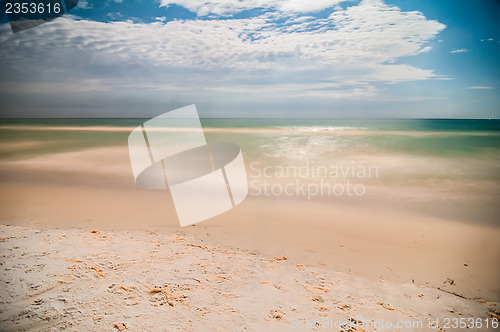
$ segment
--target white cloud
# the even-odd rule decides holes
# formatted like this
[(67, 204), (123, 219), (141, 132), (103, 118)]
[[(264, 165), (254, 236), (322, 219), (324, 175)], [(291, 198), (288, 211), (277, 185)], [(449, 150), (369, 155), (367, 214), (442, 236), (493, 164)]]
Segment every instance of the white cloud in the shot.
[(471, 52), (467, 49), (454, 49), (449, 53), (466, 53)]
[[(134, 86), (151, 89), (257, 92), (296, 92), (300, 86), (307, 95), (321, 94), (336, 98), (346, 98), (375, 95), (377, 83), (393, 83), (437, 78), (433, 71), (395, 63), (398, 59), (429, 51), (428, 41), (436, 36), (445, 26), (435, 21), (427, 20), (420, 12), (406, 12), (377, 0), (365, 0), (357, 5), (334, 11), (328, 17), (319, 19), (309, 16), (271, 12), (253, 18), (224, 20), (220, 19), (159, 22), (150, 23), (116, 22), (105, 23), (82, 20), (67, 16), (21, 34), (0, 35), (0, 65), (10, 70), (5, 76), (15, 81), (26, 80), (35, 91), (46, 91), (42, 88), (36, 89), (32, 84), (45, 84), (49, 81), (62, 90), (67, 82), (68, 89), (78, 84), (87, 85), (90, 79), (108, 89)], [(304, 1), (273, 1), (266, 3), (281, 9), (304, 6)], [(247, 2), (229, 0), (216, 3), (223, 7), (246, 6)], [(340, 1), (319, 1), (313, 6), (329, 6)], [(187, 8), (206, 1), (186, 1)], [(261, 0), (252, 0), (247, 3), (256, 3)]]
[(246, 10), (258, 8), (272, 9), (276, 9), (281, 11), (302, 13), (313, 12), (325, 9), (330, 8), (339, 3), (344, 2), (349, 0), (269, 0), (247, 0), (243, 1), (239, 0), (161, 0), (160, 6), (168, 7), (173, 4), (178, 5), (197, 13), (200, 16), (204, 16), (209, 14), (222, 15), (229, 15)]
[(473, 86), (468, 88), (469, 89), (485, 90), (489, 90), (494, 89), (494, 87), (488, 86)]
[(92, 8), (89, 3), (88, 0), (79, 0), (77, 7), (81, 9), (90, 9)]

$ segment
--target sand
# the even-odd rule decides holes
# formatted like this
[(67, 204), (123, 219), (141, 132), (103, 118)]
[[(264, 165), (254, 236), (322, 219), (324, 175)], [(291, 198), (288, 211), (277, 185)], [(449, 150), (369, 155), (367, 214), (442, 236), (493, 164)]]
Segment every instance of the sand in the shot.
[[(130, 173), (126, 148), (120, 147), (112, 150), (97, 149), (57, 154), (18, 161), (7, 160), (0, 163), (1, 232), (0, 247), (2, 251), (0, 325), (3, 330), (116, 330), (120, 329), (174, 331), (295, 330), (319, 324), (318, 329), (333, 323), (332, 330), (350, 331), (345, 322), (357, 322), (358, 331), (381, 329), (381, 319), (395, 322), (422, 322), (423, 326), (403, 330), (438, 330), (432, 323), (438, 318), (441, 329), (446, 319), (463, 318), (492, 319), (498, 315), (500, 296), (500, 229), (492, 224), (471, 222), (458, 216), (481, 209), (481, 204), (462, 201), (451, 201), (448, 208), (452, 213), (446, 213), (429, 203), (410, 204), (411, 208), (392, 199), (375, 195), (358, 200), (309, 200), (281, 197), (248, 197), (241, 205), (222, 215), (189, 227), (179, 228), (169, 192), (143, 190), (136, 187)], [(344, 327), (335, 326), (336, 321), (343, 323)]]
[(382, 279), (374, 280), (358, 277), (350, 273), (338, 272), (325, 268), (293, 264), (286, 256), (268, 257), (252, 251), (218, 248), (186, 235), (120, 231), (36, 229), (12, 226), (1, 226), (0, 250), (3, 258), (0, 279), (2, 290), (0, 320), (3, 331), (52, 331), (59, 330), (90, 331), (122, 330), (141, 331), (282, 331), (303, 328), (329, 328), (342, 331), (395, 330), (397, 326), (412, 330), (437, 330), (449, 321), (471, 317), (492, 323), (493, 317), (498, 317), (497, 303), (462, 298), (433, 288), (411, 283), (396, 283)]

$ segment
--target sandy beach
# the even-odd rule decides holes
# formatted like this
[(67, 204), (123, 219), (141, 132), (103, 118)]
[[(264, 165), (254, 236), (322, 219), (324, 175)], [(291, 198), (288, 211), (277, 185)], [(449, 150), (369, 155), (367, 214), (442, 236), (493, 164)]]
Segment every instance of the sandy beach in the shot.
[[(222, 215), (189, 227), (180, 228), (169, 192), (138, 189), (130, 175), (126, 147), (115, 147), (56, 153), (21, 160), (5, 159), (1, 166), (1, 240), (2, 262), (1, 325), (4, 330), (151, 330), (174, 331), (295, 330), (301, 328), (330, 328), (337, 331), (412, 330), (450, 330), (447, 320), (473, 317), (490, 323), (499, 315), (500, 231), (495, 225), (468, 223), (466, 211), (479, 211), (482, 206), (476, 202), (463, 201), (438, 210), (433, 202), (405, 205), (377, 192), (360, 200), (336, 199), (305, 200), (294, 197), (249, 196), (241, 205)], [(383, 327), (381, 321), (415, 325)], [(491, 206), (482, 218), (487, 221), (493, 218)]]
[(269, 257), (256, 252), (216, 247), (187, 235), (143, 232), (85, 230), (36, 229), (14, 226), (1, 226), (0, 248), (3, 259), (1, 279), (2, 331), (19, 331), (89, 330), (96, 331), (126, 330), (185, 331), (280, 331), (302, 329), (330, 329), (338, 331), (410, 330), (419, 331), (443, 330), (455, 320), (474, 317), (485, 324), (498, 316), (498, 304), (480, 299), (467, 299), (428, 286), (380, 279), (376, 280), (359, 277), (349, 272), (334, 271), (326, 267), (313, 267), (306, 264), (295, 264), (285, 256)]
[(193, 332), (274, 331), (398, 332), (500, 331), (500, 49), (499, 0), (463, 1), (355, 0), (104, 0), (0, 0), (3, 12), (0, 29), (0, 332), (115, 331)]

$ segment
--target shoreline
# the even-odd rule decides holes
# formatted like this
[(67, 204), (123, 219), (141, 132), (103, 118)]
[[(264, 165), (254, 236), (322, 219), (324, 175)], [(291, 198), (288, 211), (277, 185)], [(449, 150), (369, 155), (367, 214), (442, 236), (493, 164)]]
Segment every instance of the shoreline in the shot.
[[(251, 127), (218, 127), (202, 126), (203, 132), (209, 133), (230, 134), (296, 134), (339, 135), (392, 135), (397, 136), (420, 137), (447, 136), (455, 135), (476, 136), (497, 136), (500, 134), (496, 131), (465, 131), (461, 130), (449, 131), (436, 131), (430, 132), (415, 130), (410, 131), (404, 130), (379, 130), (369, 129), (347, 128), (331, 126), (324, 127), (320, 126), (315, 129), (306, 129), (294, 126), (272, 127), (267, 128)], [(0, 125), (0, 130), (25, 131), (76, 132), (120, 132), (129, 133), (137, 127), (92, 126), (51, 126), (29, 125)], [(199, 128), (189, 128), (174, 127), (170, 128), (154, 128), (148, 129), (152, 131), (179, 132), (199, 131)]]
[[(466, 297), (478, 297), (498, 301), (500, 297), (500, 268), (497, 263), (500, 258), (500, 228), (486, 223), (481, 225), (437, 215), (430, 210), (426, 212), (423, 205), (411, 209), (388, 200), (336, 200), (336, 202), (250, 196), (239, 206), (219, 216), (192, 226), (180, 228), (169, 192), (144, 190), (135, 186), (132, 179), (112, 178), (44, 172), (31, 173), (19, 171), (4, 173), (0, 194), (5, 206), (0, 213), (1, 223), (16, 226), (49, 228), (145, 231), (167, 233), (180, 232), (222, 247), (256, 250), (270, 256), (287, 255), (293, 263), (327, 267), (336, 271), (340, 270), (376, 280), (380, 277), (402, 282), (416, 282), (446, 289)], [(448, 279), (454, 280), (454, 284), (449, 286)]]
[[(135, 185), (131, 172), (127, 148), (123, 143), (113, 147), (109, 144), (102, 147), (60, 150), (64, 143), (44, 151), (7, 156), (0, 163), (0, 248), (2, 255), (0, 320), (13, 330), (50, 330), (56, 328), (98, 330), (152, 329), (162, 326), (171, 330), (200, 330), (210, 326), (215, 330), (298, 330), (316, 322), (364, 322), (362, 326), (342, 326), (336, 330), (350, 331), (381, 330), (370, 325), (383, 319), (429, 323), (430, 319), (461, 318), (491, 319), (497, 316), (500, 299), (500, 228), (498, 222), (498, 185), (485, 177), (496, 169), (494, 156), (478, 163), (486, 172), (483, 178), (458, 178), (478, 165), (472, 160), (449, 176), (443, 173), (455, 167), (458, 159), (422, 158), (409, 155), (350, 154), (344, 157), (327, 153), (318, 165), (353, 165), (354, 161), (371, 161), (380, 167), (381, 176), (366, 182), (367, 194), (360, 197), (335, 196), (301, 197), (256, 195), (250, 181), (268, 178), (262, 172), (260, 178), (250, 162), (262, 160), (262, 167), (281, 165), (299, 168), (301, 160), (313, 160), (320, 155), (266, 158), (266, 151), (248, 147), (247, 169), (250, 194), (241, 204), (221, 215), (191, 226), (180, 228), (169, 191), (144, 190)], [(282, 187), (301, 177), (298, 171), (282, 177), (272, 173), (272, 183)], [(423, 178), (437, 168), (444, 170), (430, 178)], [(437, 331), (445, 325), (436, 325), (423, 330)], [(293, 151), (295, 144), (285, 143), (285, 151)], [(305, 177), (304, 182), (314, 184), (318, 178)], [(26, 142), (16, 148), (37, 148)]]

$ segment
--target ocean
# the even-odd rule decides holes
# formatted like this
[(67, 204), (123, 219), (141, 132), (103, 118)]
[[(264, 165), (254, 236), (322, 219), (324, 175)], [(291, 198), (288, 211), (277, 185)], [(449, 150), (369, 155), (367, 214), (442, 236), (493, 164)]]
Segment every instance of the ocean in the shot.
[[(220, 129), (206, 134), (207, 140), (223, 138), (237, 141), (257, 151), (248, 151), (249, 153), (258, 152), (270, 155), (287, 155), (291, 149), (298, 153), (322, 154), (323, 152), (350, 153), (354, 152), (399, 153), (416, 155), (451, 156), (494, 158), (500, 150), (500, 120), (405, 119), (345, 120), (341, 119), (201, 119), (202, 126), (206, 129)], [(128, 133), (134, 128), (149, 119), (2, 119), (0, 123), (0, 143), (38, 142), (40, 146), (33, 148), (27, 147), (8, 151), (2, 150), (0, 156), (5, 157), (9, 155), (22, 156), (52, 151), (93, 147), (97, 146), (126, 144)], [(239, 136), (250, 139), (243, 142)]]
[[(201, 119), (207, 142), (224, 141), (236, 143), (241, 147), (247, 170), (250, 194), (263, 194), (263, 186), (279, 183), (314, 183), (318, 186), (326, 182), (363, 185), (363, 197), (384, 197), (398, 201), (415, 202), (462, 206), (479, 203), (476, 210), (485, 204), (489, 210), (487, 219), (491, 223), (500, 224), (497, 205), (500, 200), (500, 120), (394, 119)], [(148, 119), (5, 119), (0, 121), (0, 164), (36, 167), (43, 164), (43, 171), (64, 170), (65, 164), (60, 157), (66, 155), (74, 159), (76, 152), (109, 151), (108, 157), (113, 155), (112, 150), (122, 151), (115, 164), (106, 160), (108, 173), (116, 165), (116, 172), (122, 171), (131, 176), (126, 153), (128, 133)], [(77, 162), (68, 160), (68, 168), (86, 167), (86, 156), (81, 154)], [(329, 199), (320, 195), (310, 196), (301, 199)], [(52, 156), (58, 156), (57, 162), (50, 163)], [(86, 168), (94, 167), (94, 160)]]

